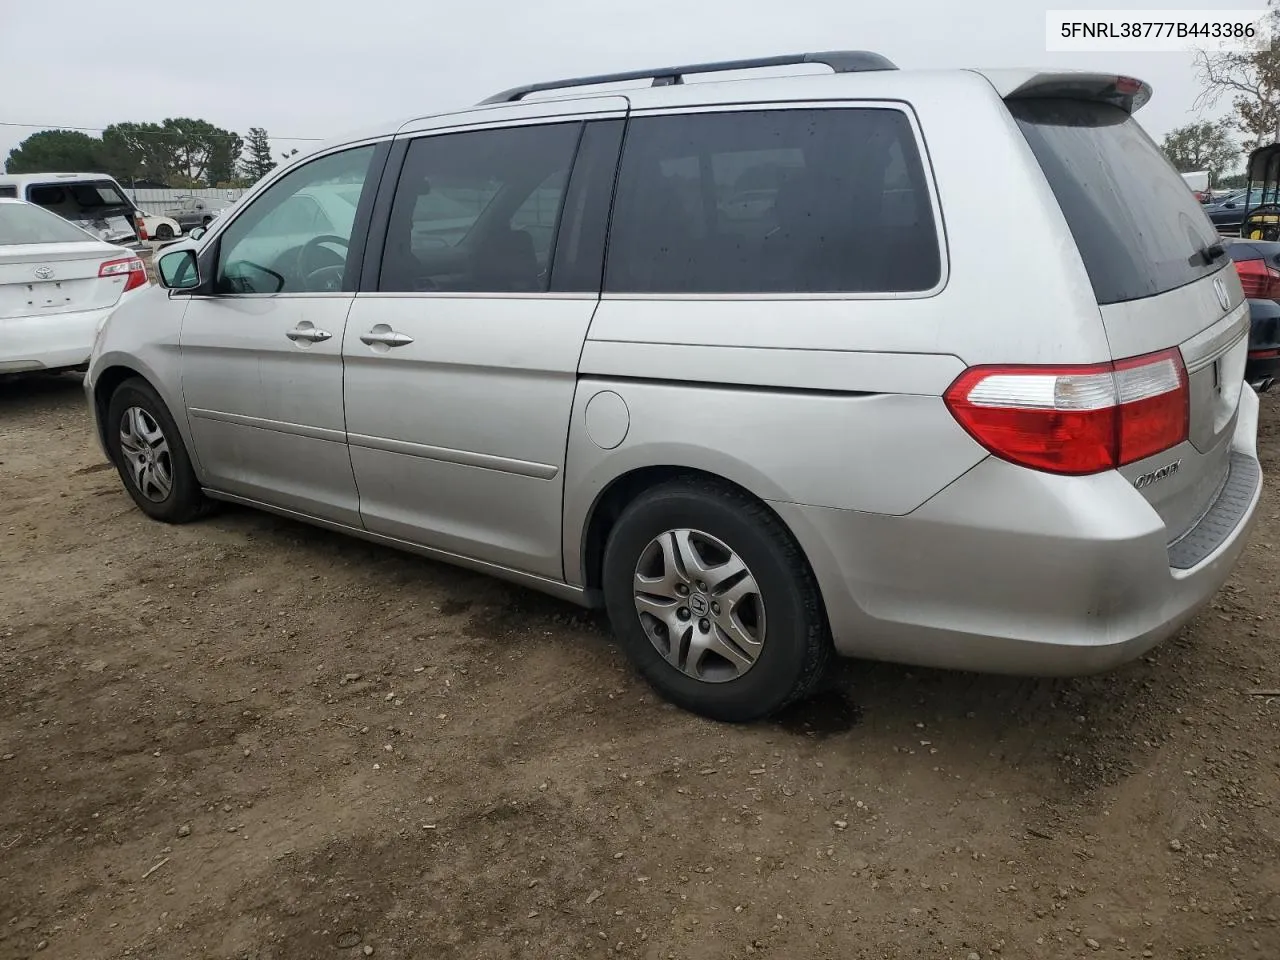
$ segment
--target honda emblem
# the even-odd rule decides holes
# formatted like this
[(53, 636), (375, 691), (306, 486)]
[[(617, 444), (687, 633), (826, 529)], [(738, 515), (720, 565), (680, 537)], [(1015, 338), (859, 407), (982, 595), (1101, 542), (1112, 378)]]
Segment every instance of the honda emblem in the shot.
[(1225, 311), (1229, 309), (1230, 305), (1230, 299), (1226, 289), (1225, 284), (1221, 278), (1215, 278), (1213, 282), (1214, 290), (1221, 308)]

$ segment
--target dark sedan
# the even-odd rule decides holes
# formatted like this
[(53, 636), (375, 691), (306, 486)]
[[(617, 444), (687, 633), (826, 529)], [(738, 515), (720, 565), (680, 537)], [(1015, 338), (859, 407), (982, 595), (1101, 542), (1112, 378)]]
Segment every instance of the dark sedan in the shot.
[(1232, 239), (1223, 241), (1227, 251), (1233, 260), (1246, 296), (1249, 300), (1251, 325), (1245, 375), (1248, 382), (1259, 390), (1266, 390), (1275, 378), (1280, 377), (1280, 242)]
[(1249, 191), (1247, 198), (1244, 190), (1216, 202), (1208, 204), (1203, 209), (1219, 232), (1235, 232), (1239, 230), (1246, 210), (1246, 201), (1249, 208), (1256, 207), (1262, 200), (1261, 190)]

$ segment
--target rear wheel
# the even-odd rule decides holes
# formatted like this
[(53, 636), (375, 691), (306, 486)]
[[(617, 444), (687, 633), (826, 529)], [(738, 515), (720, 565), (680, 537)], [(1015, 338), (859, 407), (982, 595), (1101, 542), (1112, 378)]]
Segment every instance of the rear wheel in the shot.
[(611, 532), (603, 562), (603, 589), (613, 630), (632, 662), (663, 697), (684, 708), (721, 721), (741, 722), (762, 718), (811, 693), (830, 659), (831, 643), (816, 582), (796, 543), (774, 514), (759, 502), (738, 491), (700, 478), (688, 478), (647, 491), (626, 508)]
[(120, 385), (110, 399), (106, 422), (106, 437), (109, 451), (127, 490), (140, 509), (152, 518), (171, 523), (183, 523), (195, 519), (208, 511), (210, 503), (201, 491), (177, 426), (164, 403), (151, 385), (141, 378), (133, 378)]
[(167, 224), (161, 224), (157, 227), (155, 235), (156, 239), (163, 241), (173, 240), (174, 236), (173, 229)]

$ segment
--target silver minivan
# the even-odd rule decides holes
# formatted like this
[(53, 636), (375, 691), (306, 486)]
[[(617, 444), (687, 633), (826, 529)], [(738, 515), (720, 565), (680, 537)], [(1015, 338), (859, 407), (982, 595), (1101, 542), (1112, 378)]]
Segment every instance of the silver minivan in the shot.
[[(1151, 94), (1144, 82), (1113, 75), (1024, 71), (900, 71), (878, 54), (845, 52), (696, 65), (532, 84), (455, 113), (423, 117), (334, 143), (271, 174), (201, 238), (171, 246), (157, 260), (162, 285), (117, 310), (98, 339), (85, 385), (102, 443), (139, 508), (160, 521), (188, 522), (219, 500), (249, 505), (510, 579), (580, 604), (606, 607), (618, 640), (647, 679), (672, 702), (724, 721), (763, 717), (813, 690), (833, 653), (944, 667), (1038, 675), (1101, 671), (1141, 654), (1193, 616), (1226, 580), (1243, 548), (1260, 494), (1256, 396), (1243, 384), (1248, 312), (1237, 277), (1201, 207), (1131, 115)], [(831, 72), (726, 80), (717, 72), (821, 63)]]

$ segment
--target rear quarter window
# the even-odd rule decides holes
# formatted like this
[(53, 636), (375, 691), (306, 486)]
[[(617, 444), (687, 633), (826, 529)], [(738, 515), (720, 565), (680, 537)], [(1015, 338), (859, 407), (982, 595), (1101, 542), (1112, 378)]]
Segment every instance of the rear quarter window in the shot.
[(1009, 108), (1044, 173), (1073, 235), (1099, 304), (1123, 302), (1158, 295), (1215, 273), (1222, 262), (1206, 263), (1200, 252), (1216, 241), (1216, 232), (1201, 206), (1155, 144), (1128, 112), (1109, 104), (1049, 98), (1008, 101)]
[(627, 129), (608, 252), (605, 287), (608, 292), (657, 294), (886, 293), (924, 292), (936, 287), (941, 277), (941, 253), (930, 195), (913, 128), (901, 108), (852, 108), (752, 110), (636, 118)]

